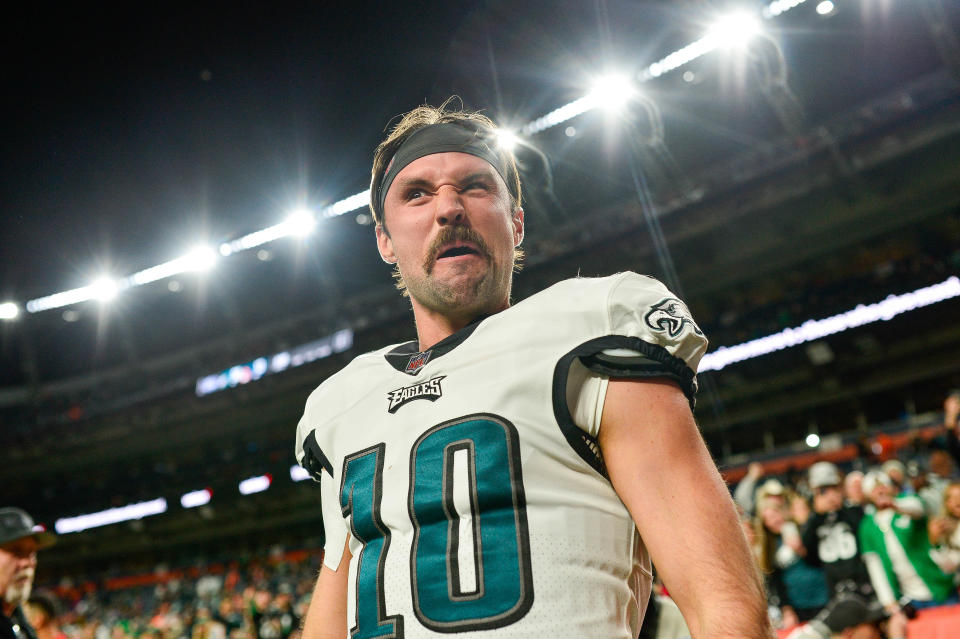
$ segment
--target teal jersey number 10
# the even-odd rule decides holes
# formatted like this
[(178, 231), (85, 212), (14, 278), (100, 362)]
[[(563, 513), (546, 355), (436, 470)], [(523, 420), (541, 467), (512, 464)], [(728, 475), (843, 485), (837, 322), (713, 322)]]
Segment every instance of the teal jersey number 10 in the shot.
[[(442, 423), (427, 430), (415, 443), (410, 454), (409, 516), (415, 530), (410, 556), (411, 591), (414, 614), (425, 627), (438, 632), (458, 632), (504, 627), (522, 618), (534, 603), (529, 541), (517, 429), (508, 421), (492, 414), (476, 414)], [(383, 572), (391, 534), (380, 518), (385, 444), (381, 443), (344, 458), (340, 498), (342, 513), (350, 518), (352, 535), (364, 545), (358, 560), (356, 583), (356, 623), (351, 632), (352, 639), (403, 638), (403, 615), (388, 615), (385, 609)]]

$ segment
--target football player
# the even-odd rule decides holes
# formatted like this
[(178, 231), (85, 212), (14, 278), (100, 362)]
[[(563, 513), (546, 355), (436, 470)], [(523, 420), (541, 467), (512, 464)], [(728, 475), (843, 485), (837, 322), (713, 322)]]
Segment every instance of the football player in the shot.
[(320, 483), (325, 540), (323, 565), (304, 625), (304, 639), (434, 637), (441, 633), (472, 633), (472, 637), (635, 638), (650, 594), (652, 557), (696, 638), (761, 638), (770, 634), (761, 586), (731, 499), (696, 428), (691, 409), (696, 389), (695, 370), (707, 342), (683, 303), (656, 280), (627, 272), (606, 278), (566, 280), (511, 306), (511, 278), (525, 230), (520, 183), (513, 155), (497, 145), (495, 124), (483, 115), (424, 106), (406, 114), (375, 153), (371, 191), (377, 246), (383, 260), (395, 266), (399, 286), (411, 300), (418, 339), (359, 356), (310, 395), (296, 432), (296, 458)]

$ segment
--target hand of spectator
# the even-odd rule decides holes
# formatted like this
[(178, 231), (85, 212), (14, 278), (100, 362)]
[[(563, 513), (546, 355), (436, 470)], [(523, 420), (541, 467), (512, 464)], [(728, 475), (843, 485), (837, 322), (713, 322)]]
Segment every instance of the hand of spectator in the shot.
[(747, 472), (747, 477), (755, 481), (764, 475), (763, 465), (758, 462), (753, 462), (749, 464)]
[(791, 606), (784, 606), (781, 611), (781, 629), (787, 629), (792, 628), (800, 624), (797, 614)]
[(950, 523), (946, 518), (940, 517), (935, 517), (930, 520), (928, 524), (928, 531), (931, 543), (934, 544), (939, 544), (944, 537), (949, 533)]
[(907, 639), (907, 628), (908, 620), (905, 614), (899, 610), (891, 615), (888, 621), (885, 635), (887, 639)]
[(953, 392), (948, 396), (944, 402), (944, 412), (945, 414), (944, 423), (947, 428), (951, 430), (956, 430), (958, 426), (958, 416), (960, 416), (960, 393)]

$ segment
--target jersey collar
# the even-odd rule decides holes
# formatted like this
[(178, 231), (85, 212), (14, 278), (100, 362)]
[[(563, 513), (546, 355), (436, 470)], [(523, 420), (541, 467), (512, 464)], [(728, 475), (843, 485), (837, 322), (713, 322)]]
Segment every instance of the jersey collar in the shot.
[(418, 351), (419, 344), (416, 340), (404, 343), (388, 351), (384, 356), (389, 364), (397, 370), (411, 375), (416, 376), (428, 362), (442, 356), (451, 351), (468, 338), (484, 319), (490, 316), (484, 315), (477, 318), (466, 326), (433, 345), (428, 350)]

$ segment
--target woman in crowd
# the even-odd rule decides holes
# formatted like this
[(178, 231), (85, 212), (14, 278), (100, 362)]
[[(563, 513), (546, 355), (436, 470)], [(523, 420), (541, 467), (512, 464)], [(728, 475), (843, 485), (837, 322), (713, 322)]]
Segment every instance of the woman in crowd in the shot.
[(804, 561), (805, 550), (802, 545), (797, 525), (789, 517), (785, 500), (779, 496), (764, 496), (758, 500), (755, 521), (754, 547), (758, 562), (765, 577), (770, 604), (777, 607), (781, 616), (781, 627), (788, 628), (814, 617), (828, 602), (828, 590), (823, 572)]
[(928, 525), (928, 533), (930, 542), (934, 547), (930, 553), (931, 557), (945, 573), (954, 575), (955, 582), (959, 576), (958, 571), (960, 567), (960, 481), (954, 481), (947, 485), (943, 495), (942, 506), (939, 516), (932, 518)]

